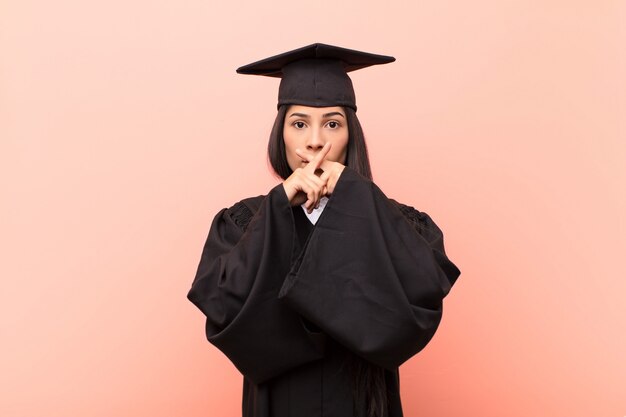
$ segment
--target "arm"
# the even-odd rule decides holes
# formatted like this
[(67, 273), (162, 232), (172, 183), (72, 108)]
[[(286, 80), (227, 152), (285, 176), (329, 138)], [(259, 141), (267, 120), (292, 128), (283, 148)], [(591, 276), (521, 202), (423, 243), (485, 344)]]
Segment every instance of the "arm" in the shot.
[(301, 254), (293, 265), (278, 296), (331, 337), (368, 361), (388, 369), (395, 368), (425, 347), (435, 333), (442, 317), (442, 301), (461, 272), (445, 255), (441, 232), (426, 214), (411, 210), (405, 206), (402, 211), (398, 204), (388, 199), (376, 185), (349, 168), (345, 168), (325, 209)]
[(191, 289), (187, 296), (206, 316), (206, 334), (209, 341), (222, 351), (245, 376), (255, 383), (259, 383), (301, 364), (323, 357), (325, 335), (311, 331), (305, 326), (301, 317), (277, 299), (278, 292), (294, 258), (294, 224), (293, 215), (283, 187), (279, 184), (269, 192), (245, 228), (237, 217), (237, 206), (220, 211), (213, 221)]

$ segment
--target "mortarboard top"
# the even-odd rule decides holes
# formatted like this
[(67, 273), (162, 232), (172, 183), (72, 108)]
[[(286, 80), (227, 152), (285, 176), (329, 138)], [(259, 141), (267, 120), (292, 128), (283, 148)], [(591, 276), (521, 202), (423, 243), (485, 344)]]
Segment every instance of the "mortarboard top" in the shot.
[(347, 72), (353, 71), (373, 65), (384, 64), (395, 61), (394, 57), (368, 53), (320, 43), (316, 43), (264, 59), (238, 68), (237, 73), (242, 74), (261, 75), (281, 78), (278, 97), (278, 106), (285, 104), (297, 104), (318, 107), (343, 106), (352, 107), (356, 112), (356, 101), (353, 86)]

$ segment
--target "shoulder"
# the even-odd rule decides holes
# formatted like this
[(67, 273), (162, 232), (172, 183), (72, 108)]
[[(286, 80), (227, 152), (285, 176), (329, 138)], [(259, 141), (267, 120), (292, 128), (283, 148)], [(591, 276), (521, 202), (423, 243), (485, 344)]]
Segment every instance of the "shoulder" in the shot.
[(433, 238), (441, 235), (443, 233), (427, 213), (418, 210), (412, 206), (401, 203), (393, 199), (389, 199), (392, 205), (396, 206), (403, 215), (415, 228), (418, 232), (426, 237), (430, 237)]
[(394, 199), (389, 198), (389, 201), (400, 210), (400, 211), (406, 218), (416, 222), (424, 223), (429, 216), (424, 212), (419, 211), (415, 207), (405, 204), (401, 203)]
[(260, 195), (258, 196), (246, 198), (235, 203), (224, 211), (224, 216), (226, 216), (240, 228), (245, 231), (250, 221), (261, 205), (266, 196), (267, 195)]

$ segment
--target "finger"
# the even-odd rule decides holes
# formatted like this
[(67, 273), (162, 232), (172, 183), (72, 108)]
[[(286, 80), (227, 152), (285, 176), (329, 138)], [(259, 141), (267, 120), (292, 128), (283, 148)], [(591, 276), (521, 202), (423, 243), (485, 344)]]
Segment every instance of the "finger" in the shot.
[(299, 149), (295, 149), (295, 152), (300, 158), (304, 160), (308, 163), (313, 159), (315, 155), (308, 151)]
[(327, 171), (324, 173), (328, 175), (328, 177), (326, 183), (326, 187), (325, 195), (331, 195), (334, 191), (337, 181), (338, 180), (337, 173), (333, 171)]
[(305, 203), (305, 207), (310, 214), (312, 209), (318, 202), (321, 195), (321, 187), (315, 183), (313, 179), (304, 177), (302, 187), (307, 196), (307, 200)]
[(333, 193), (336, 186), (339, 178), (337, 174), (335, 172), (329, 179), (327, 183), (328, 191), (329, 195)]
[(319, 200), (314, 197), (311, 197), (305, 204), (305, 208), (308, 213), (310, 214), (314, 209), (318, 207), (319, 203)]
[(327, 188), (326, 183), (319, 178), (315, 177), (316, 178), (312, 178), (312, 180), (315, 184), (316, 187), (315, 192), (315, 200), (312, 204), (310, 208), (311, 210), (315, 208), (315, 209), (319, 208), (320, 203), (321, 199), (325, 194), (324, 189), (326, 189)]
[(315, 172), (314, 174), (307, 177), (307, 178), (321, 190), (321, 188), (325, 185), (326, 185), (327, 180), (323, 179), (322, 177), (324, 174), (324, 172), (320, 172), (322, 173), (318, 176)]
[[(314, 160), (317, 154), (317, 153), (311, 151), (306, 149), (297, 148), (296, 150), (295, 148), (295, 153), (302, 159), (307, 161), (305, 162), (310, 162)], [(332, 147), (332, 144), (328, 145)]]
[(320, 175), (319, 179), (325, 183), (327, 182), (331, 175), (331, 171), (327, 170), (328, 171), (322, 171), (324, 172)]
[[(304, 151), (300, 149), (296, 149), (295, 151), (298, 156), (305, 162), (306, 162), (308, 166), (315, 157), (314, 153), (308, 151)], [(314, 170), (314, 174), (318, 176), (319, 177), (323, 171), (323, 169), (322, 169), (318, 167), (318, 168)], [(308, 170), (309, 171), (314, 168), (314, 166), (310, 166)], [(323, 164), (326, 161), (322, 161)]]
[(319, 168), (323, 162), (326, 155), (327, 155), (331, 148), (331, 142), (326, 142), (323, 147), (315, 156), (310, 162), (307, 166), (307, 168), (311, 167), (310, 168), (313, 172)]
[(328, 172), (332, 171), (334, 167), (335, 164), (339, 164), (339, 163), (334, 161), (330, 161), (326, 159), (324, 159), (319, 166), (323, 171)]
[[(318, 190), (317, 200), (315, 201), (314, 208), (319, 208), (321, 198), (327, 195), (327, 189), (328, 191), (327, 183), (326, 179), (322, 179), (322, 177), (309, 177), (314, 184), (318, 187), (317, 192)], [(328, 179), (329, 175), (330, 174), (325, 174), (325, 176), (324, 173), (321, 175)]]

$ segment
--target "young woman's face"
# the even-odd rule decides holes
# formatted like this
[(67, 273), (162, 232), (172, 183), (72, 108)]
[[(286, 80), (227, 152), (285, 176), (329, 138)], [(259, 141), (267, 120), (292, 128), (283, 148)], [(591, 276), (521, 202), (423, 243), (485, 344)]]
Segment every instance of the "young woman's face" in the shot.
[(326, 142), (332, 142), (331, 148), (325, 159), (345, 164), (349, 135), (346, 114), (342, 107), (312, 107), (297, 105), (292, 105), (287, 111), (283, 128), (283, 134), (288, 164), (293, 171), (299, 167), (304, 167), (307, 163), (295, 153), (295, 148), (314, 154), (318, 153)]

